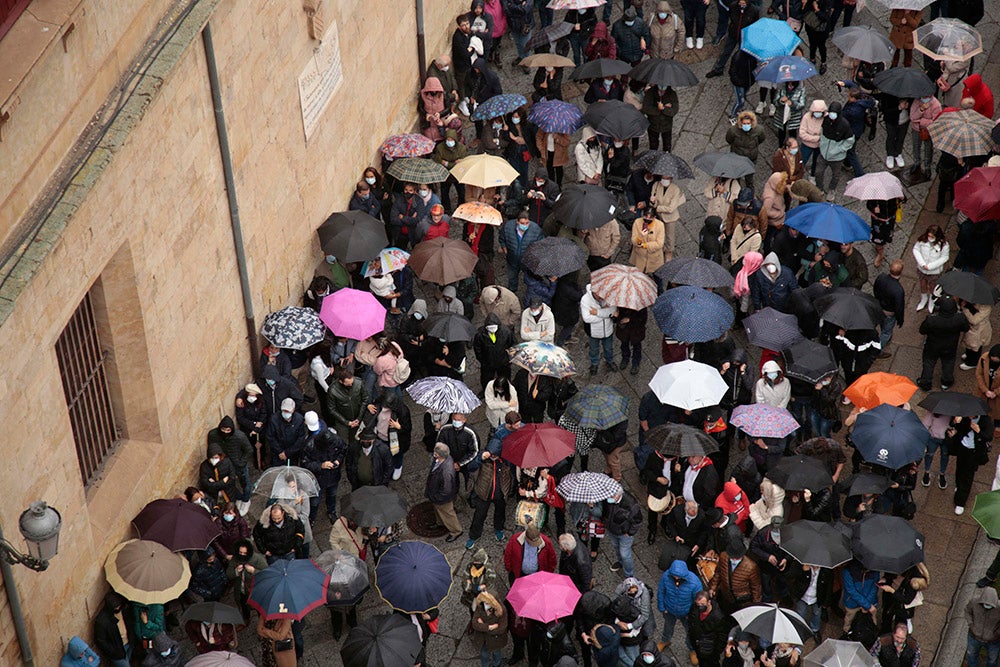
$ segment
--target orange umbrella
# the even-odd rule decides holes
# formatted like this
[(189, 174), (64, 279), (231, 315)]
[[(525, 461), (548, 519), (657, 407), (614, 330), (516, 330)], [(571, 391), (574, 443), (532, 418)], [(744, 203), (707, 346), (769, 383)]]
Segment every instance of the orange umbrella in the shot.
[(855, 406), (869, 410), (883, 404), (888, 404), (894, 406), (900, 406), (908, 401), (913, 396), (917, 388), (913, 381), (906, 377), (894, 374), (881, 372), (872, 372), (860, 377), (845, 390), (844, 394)]

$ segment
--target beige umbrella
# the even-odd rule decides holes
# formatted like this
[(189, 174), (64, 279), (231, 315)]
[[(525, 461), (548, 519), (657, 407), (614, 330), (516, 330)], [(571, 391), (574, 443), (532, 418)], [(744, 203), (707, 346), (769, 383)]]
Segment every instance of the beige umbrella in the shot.
[(453, 218), (477, 224), (481, 224), (497, 226), (503, 224), (503, 216), (497, 209), (483, 202), (474, 201), (464, 203), (458, 206), (452, 215)]
[(113, 589), (128, 600), (142, 604), (163, 604), (178, 598), (187, 589), (191, 574), (187, 560), (179, 554), (173, 553), (166, 547), (156, 542), (135, 539), (127, 541), (115, 547), (109, 555), (105, 564), (106, 578)]
[(479, 154), (460, 159), (451, 170), (451, 174), (461, 183), (486, 189), (496, 187), (510, 185), (520, 174), (505, 159), (495, 156), (484, 154)]
[(540, 53), (528, 57), (522, 60), (519, 64), (524, 67), (553, 67), (557, 68), (568, 67), (574, 67), (575, 63), (571, 59), (557, 54), (547, 53)]

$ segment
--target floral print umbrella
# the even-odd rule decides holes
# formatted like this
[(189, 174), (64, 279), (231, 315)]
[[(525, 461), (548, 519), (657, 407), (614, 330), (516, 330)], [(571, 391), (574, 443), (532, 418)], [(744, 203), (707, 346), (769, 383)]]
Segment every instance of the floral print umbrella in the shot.
[(748, 435), (755, 438), (782, 438), (796, 431), (800, 426), (789, 411), (785, 409), (761, 403), (737, 406), (733, 411), (730, 423), (739, 428)]
[(567, 350), (551, 343), (536, 341), (529, 341), (514, 346), (508, 349), (508, 354), (512, 365), (522, 368), (533, 374), (561, 378), (576, 374), (575, 365)]
[(546, 100), (534, 104), (529, 112), (528, 120), (535, 125), (542, 131), (548, 133), (571, 134), (581, 127), (583, 123), (581, 110), (574, 104), (558, 100)]
[(380, 275), (386, 275), (391, 272), (400, 270), (407, 265), (410, 255), (411, 254), (399, 248), (394, 247), (390, 247), (382, 250), (375, 259), (367, 261), (362, 268), (363, 276), (369, 277), (375, 274), (377, 267)]
[(391, 136), (382, 144), (379, 150), (385, 156), (393, 159), (411, 157), (417, 157), (429, 154), (435, 149), (435, 142), (422, 134), (409, 133)]
[(311, 308), (290, 306), (271, 313), (265, 319), (260, 333), (270, 343), (280, 348), (296, 350), (303, 350), (322, 341), (325, 335), (325, 328), (318, 314)]

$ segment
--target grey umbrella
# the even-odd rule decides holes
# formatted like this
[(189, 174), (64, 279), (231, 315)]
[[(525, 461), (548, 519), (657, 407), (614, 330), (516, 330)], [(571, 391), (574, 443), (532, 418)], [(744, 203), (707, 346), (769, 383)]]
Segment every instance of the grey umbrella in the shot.
[(839, 28), (833, 33), (832, 41), (847, 57), (870, 63), (884, 63), (890, 60), (894, 51), (894, 47), (881, 29), (876, 29), (871, 26), (851, 26)]
[(755, 165), (749, 158), (729, 152), (713, 152), (700, 153), (694, 158), (693, 163), (699, 169), (713, 176), (725, 178), (738, 178), (755, 173)]
[(316, 565), (330, 576), (330, 581), (327, 592), (327, 604), (331, 606), (349, 606), (357, 603), (369, 587), (369, 578), (367, 566), (364, 561), (352, 554), (338, 549), (331, 549), (320, 554), (313, 559)]
[(361, 211), (349, 211), (332, 214), (317, 230), (324, 254), (335, 255), (341, 262), (362, 262), (373, 258), (384, 248), (389, 245), (384, 226), (381, 221)]
[(634, 169), (643, 169), (655, 175), (680, 179), (692, 179), (694, 175), (689, 165), (681, 158), (669, 152), (651, 150), (638, 157), (634, 165)]
[(806, 667), (875, 667), (877, 661), (869, 652), (865, 646), (857, 642), (832, 639), (826, 639), (823, 643), (804, 657), (803, 662)]
[(539, 276), (563, 276), (578, 270), (586, 263), (587, 252), (570, 239), (558, 237), (547, 237), (530, 245), (524, 255), (521, 262), (523, 266), (533, 273)]
[(428, 337), (433, 338), (443, 339), (447, 342), (471, 341), (475, 334), (475, 327), (469, 320), (462, 315), (454, 313), (435, 313), (428, 318), (426, 333)]
[(576, 67), (570, 76), (570, 80), (581, 80), (603, 78), (617, 76), (629, 73), (632, 69), (629, 64), (621, 60), (606, 58), (598, 58)]
[(686, 257), (676, 257), (662, 265), (655, 273), (665, 284), (688, 285), (709, 289), (733, 286), (733, 276), (719, 264), (710, 260), (702, 258), (685, 256)]
[(631, 70), (630, 77), (649, 85), (654, 85), (660, 88), (693, 86), (699, 83), (697, 75), (686, 65), (678, 60), (657, 58), (653, 57), (643, 61)]

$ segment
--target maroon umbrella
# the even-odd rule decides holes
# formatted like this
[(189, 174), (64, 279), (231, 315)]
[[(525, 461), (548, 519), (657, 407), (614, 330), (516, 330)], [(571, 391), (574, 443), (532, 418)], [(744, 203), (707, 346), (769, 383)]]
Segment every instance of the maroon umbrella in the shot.
[(552, 423), (540, 423), (538, 424), (526, 424), (504, 438), (502, 445), (502, 458), (522, 468), (543, 467), (551, 467), (575, 453), (575, 436), (570, 432)]
[(138, 533), (142, 539), (156, 542), (175, 552), (187, 550), (204, 550), (220, 534), (220, 530), (207, 511), (199, 505), (180, 499), (159, 499), (148, 503), (132, 521)]

